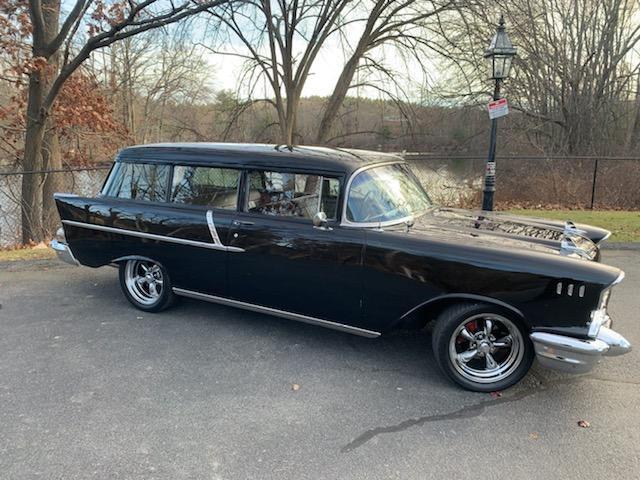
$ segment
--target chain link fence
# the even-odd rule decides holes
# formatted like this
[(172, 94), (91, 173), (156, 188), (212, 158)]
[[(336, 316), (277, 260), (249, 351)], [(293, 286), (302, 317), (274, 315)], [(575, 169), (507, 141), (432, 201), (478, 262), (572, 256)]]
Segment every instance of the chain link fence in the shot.
[[(531, 208), (596, 209), (640, 210), (640, 157), (551, 157), (529, 156), (506, 156), (497, 158), (496, 189), (496, 205), (498, 209), (520, 207)], [(483, 179), (486, 157), (458, 156), (437, 156), (420, 153), (405, 153), (405, 157), (428, 190), (436, 203), (452, 206), (475, 207), (481, 205)]]
[(21, 205), (22, 179), (23, 175), (39, 175), (43, 183), (47, 175), (56, 175), (60, 191), (86, 196), (92, 196), (99, 192), (111, 165), (99, 165), (89, 167), (31, 172), (0, 171), (0, 248), (18, 245), (21, 241)]
[[(504, 209), (518, 207), (531, 208), (602, 209), (640, 210), (640, 158), (618, 157), (556, 157), (512, 156), (497, 158), (496, 209)], [(441, 205), (469, 208), (478, 208), (481, 203), (485, 157), (475, 156), (439, 156), (422, 153), (402, 153), (435, 202)], [(57, 175), (61, 191), (92, 197), (99, 191), (111, 165), (99, 165), (89, 167), (33, 172), (0, 171), (0, 248), (19, 244), (21, 240), (21, 184), (23, 175)]]

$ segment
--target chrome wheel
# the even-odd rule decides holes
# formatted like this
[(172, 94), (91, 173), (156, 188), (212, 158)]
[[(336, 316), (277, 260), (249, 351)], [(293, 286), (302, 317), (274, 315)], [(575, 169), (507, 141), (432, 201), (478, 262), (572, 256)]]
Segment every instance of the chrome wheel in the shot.
[(510, 320), (497, 314), (481, 313), (465, 319), (454, 331), (449, 343), (449, 358), (456, 371), (465, 378), (473, 382), (486, 384), (498, 382), (510, 376), (519, 366), (523, 360), (525, 352), (524, 339), (518, 327)]
[(157, 303), (163, 293), (164, 283), (162, 270), (159, 265), (151, 261), (129, 260), (126, 265), (125, 270), (125, 283), (129, 293), (135, 301), (147, 306)]

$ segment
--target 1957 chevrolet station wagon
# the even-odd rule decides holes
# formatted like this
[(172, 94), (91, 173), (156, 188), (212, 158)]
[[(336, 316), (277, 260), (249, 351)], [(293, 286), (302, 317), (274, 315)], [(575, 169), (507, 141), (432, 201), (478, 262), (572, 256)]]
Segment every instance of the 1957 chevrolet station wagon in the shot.
[(153, 313), (171, 306), (176, 296), (190, 297), (284, 317), (372, 338), (396, 328), (420, 328), (433, 321), (432, 343), (435, 360), (446, 375), (465, 388), (478, 391), (502, 390), (521, 380), (536, 357), (542, 365), (578, 373), (589, 371), (604, 355), (620, 355), (630, 350), (630, 343), (612, 329), (607, 307), (613, 286), (623, 280), (623, 271), (600, 263), (599, 245), (610, 232), (591, 226), (435, 207), (407, 164), (397, 156), (366, 151), (260, 145), (208, 144), (150, 144), (123, 149), (118, 155), (100, 194), (95, 199), (60, 193), (55, 196), (63, 226), (52, 245), (63, 259), (91, 267), (117, 265), (123, 294), (136, 308)]

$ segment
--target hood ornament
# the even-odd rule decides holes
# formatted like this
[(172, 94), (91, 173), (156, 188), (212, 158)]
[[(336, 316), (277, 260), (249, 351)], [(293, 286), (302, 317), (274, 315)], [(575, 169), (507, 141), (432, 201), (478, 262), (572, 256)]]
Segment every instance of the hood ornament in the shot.
[(570, 221), (566, 221), (565, 223), (564, 230), (563, 232), (565, 236), (574, 235), (586, 236), (587, 232), (583, 230), (577, 228), (574, 223)]
[(574, 223), (566, 220), (560, 247), (560, 254), (563, 255), (588, 259), (591, 260), (591, 254), (590, 249), (582, 248), (579, 244), (583, 244), (585, 240), (590, 241), (586, 236), (587, 232), (576, 227)]

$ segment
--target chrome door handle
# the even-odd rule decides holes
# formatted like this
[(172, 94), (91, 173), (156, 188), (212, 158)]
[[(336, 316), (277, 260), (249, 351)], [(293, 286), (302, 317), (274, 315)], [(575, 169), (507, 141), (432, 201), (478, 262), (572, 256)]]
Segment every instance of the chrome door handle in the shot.
[(233, 220), (232, 223), (235, 226), (250, 226), (254, 225), (254, 222), (244, 221), (237, 220)]

